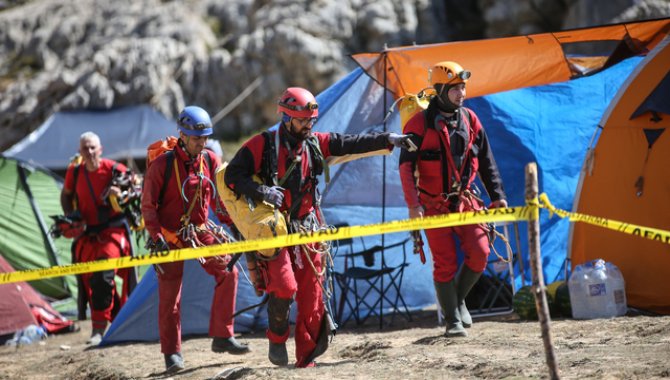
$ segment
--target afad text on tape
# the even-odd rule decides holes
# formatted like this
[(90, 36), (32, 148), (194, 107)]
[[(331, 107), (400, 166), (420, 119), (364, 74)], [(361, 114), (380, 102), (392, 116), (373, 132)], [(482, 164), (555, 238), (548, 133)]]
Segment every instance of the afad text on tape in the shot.
[(543, 193), (539, 196), (542, 207), (546, 208), (550, 213), (555, 214), (563, 218), (567, 218), (572, 222), (580, 222), (608, 229), (636, 236), (670, 245), (670, 232), (659, 229), (632, 224), (606, 218), (571, 212), (556, 208), (551, 204), (547, 195)]

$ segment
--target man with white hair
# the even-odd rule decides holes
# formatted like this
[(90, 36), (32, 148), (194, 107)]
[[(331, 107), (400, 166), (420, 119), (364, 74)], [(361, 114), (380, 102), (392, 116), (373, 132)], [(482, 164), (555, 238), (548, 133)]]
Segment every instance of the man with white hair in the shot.
[[(64, 213), (72, 219), (80, 218), (86, 225), (83, 234), (77, 237), (73, 245), (73, 262), (87, 262), (131, 255), (130, 231), (124, 214), (114, 209), (109, 201), (110, 194), (118, 197), (121, 193), (120, 188), (112, 185), (113, 178), (126, 172), (127, 168), (122, 164), (102, 157), (102, 148), (100, 139), (94, 132), (85, 132), (80, 137), (79, 151), (81, 162), (71, 164), (67, 170), (60, 200)], [(91, 308), (92, 333), (88, 343), (94, 345), (99, 344), (107, 326), (113, 319), (125, 302), (136, 281), (134, 269), (109, 270), (83, 274), (80, 278), (80, 290)], [(115, 278), (117, 274), (123, 279), (123, 289), (121, 294), (117, 294)]]

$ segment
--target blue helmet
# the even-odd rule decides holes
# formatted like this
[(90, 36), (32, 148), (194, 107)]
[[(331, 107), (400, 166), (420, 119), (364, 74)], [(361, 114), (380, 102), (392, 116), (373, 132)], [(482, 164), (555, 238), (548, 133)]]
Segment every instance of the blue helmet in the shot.
[(177, 122), (179, 131), (189, 136), (208, 136), (213, 134), (212, 123), (209, 114), (203, 109), (197, 106), (187, 106), (180, 112)]

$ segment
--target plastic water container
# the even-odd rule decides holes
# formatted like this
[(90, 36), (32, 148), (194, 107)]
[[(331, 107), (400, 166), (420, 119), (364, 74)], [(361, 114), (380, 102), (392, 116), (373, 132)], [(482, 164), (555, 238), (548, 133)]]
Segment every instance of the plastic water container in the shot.
[(5, 345), (13, 346), (20, 345), (27, 345), (35, 343), (47, 337), (47, 334), (43, 327), (32, 324), (23, 329), (18, 331), (14, 334), (13, 338), (7, 341)]
[(624, 279), (618, 267), (601, 259), (597, 259), (592, 261), (576, 266), (568, 282), (573, 319), (582, 319), (608, 318), (625, 315), (627, 308)]
[(616, 306), (616, 316), (624, 316), (627, 312), (627, 302), (625, 290), (625, 283), (623, 275), (617, 266), (607, 261), (606, 266), (607, 271), (611, 278), (612, 287), (613, 291), (614, 302)]

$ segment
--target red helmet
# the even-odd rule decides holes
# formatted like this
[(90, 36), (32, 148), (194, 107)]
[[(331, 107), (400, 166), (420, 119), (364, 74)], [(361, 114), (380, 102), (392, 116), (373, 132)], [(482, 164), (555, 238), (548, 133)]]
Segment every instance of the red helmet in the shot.
[(304, 88), (294, 87), (290, 87), (285, 90), (278, 102), (278, 111), (291, 117), (302, 118), (311, 118), (318, 117), (318, 105), (313, 94)]

